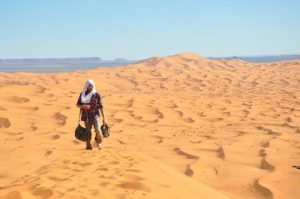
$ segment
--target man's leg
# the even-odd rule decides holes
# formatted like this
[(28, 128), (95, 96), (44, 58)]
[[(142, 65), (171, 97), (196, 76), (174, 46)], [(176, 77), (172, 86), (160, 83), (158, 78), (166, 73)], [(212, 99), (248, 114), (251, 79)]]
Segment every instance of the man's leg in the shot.
[(99, 122), (99, 118), (96, 118), (94, 121), (94, 128), (96, 133), (95, 138), (97, 144), (100, 149), (101, 147), (101, 145), (100, 145), (102, 141), (102, 139), (100, 131)]
[(90, 142), (91, 142), (91, 133), (92, 123), (91, 123), (87, 121), (85, 121), (85, 126), (88, 133), (88, 137), (86, 143), (86, 150), (92, 150), (92, 146)]

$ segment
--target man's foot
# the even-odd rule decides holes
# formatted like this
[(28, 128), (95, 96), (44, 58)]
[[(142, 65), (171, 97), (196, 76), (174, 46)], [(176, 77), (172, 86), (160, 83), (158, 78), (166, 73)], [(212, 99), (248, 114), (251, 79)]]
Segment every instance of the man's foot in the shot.
[(91, 143), (87, 143), (86, 146), (86, 150), (92, 150), (92, 146)]
[(102, 150), (102, 144), (101, 146), (102, 138), (100, 134), (101, 133), (96, 133), (95, 140), (96, 145), (100, 151), (101, 148)]
[(102, 142), (102, 138), (100, 134), (101, 133), (96, 133), (95, 138), (96, 143), (99, 144)]

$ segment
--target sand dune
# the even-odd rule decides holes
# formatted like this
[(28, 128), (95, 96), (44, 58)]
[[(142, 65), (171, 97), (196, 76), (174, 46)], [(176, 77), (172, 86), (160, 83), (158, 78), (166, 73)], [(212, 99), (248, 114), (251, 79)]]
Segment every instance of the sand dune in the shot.
[[(0, 198), (8, 198), (179, 198), (298, 198), (300, 191), (298, 187), (300, 180), (300, 99), (300, 61), (287, 61), (272, 63), (249, 63), (239, 60), (210, 60), (192, 53), (181, 53), (173, 56), (151, 58), (126, 66), (53, 74), (9, 73), (0, 73), (0, 91), (1, 95), (0, 114), (0, 162)], [(75, 139), (73, 133), (77, 123), (79, 110), (74, 106), (85, 81), (90, 78), (94, 80), (103, 97), (107, 120), (111, 127), (111, 137), (105, 139), (101, 150), (86, 151), (83, 143)]]

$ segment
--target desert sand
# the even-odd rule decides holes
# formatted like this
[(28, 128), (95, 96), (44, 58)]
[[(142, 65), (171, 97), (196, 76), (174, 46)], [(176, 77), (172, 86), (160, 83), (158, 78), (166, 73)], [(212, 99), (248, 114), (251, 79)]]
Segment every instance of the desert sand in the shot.
[[(182, 53), (166, 57), (154, 57), (127, 66), (61, 73), (44, 74), (22, 73), (0, 73), (0, 152), (0, 198), (10, 199), (53, 198), (79, 199), (100, 198), (209, 198), (215, 199), (230, 198), (236, 199), (269, 198), (291, 199), (300, 197), (300, 169), (295, 167), (300, 165), (300, 61), (287, 61), (272, 63), (249, 63), (239, 60), (210, 60), (192, 53)], [(111, 136), (103, 140), (103, 150), (86, 151), (84, 143), (75, 139), (74, 131), (78, 121), (79, 110), (75, 105), (86, 79), (93, 79), (103, 99), (107, 121), (110, 126)]]

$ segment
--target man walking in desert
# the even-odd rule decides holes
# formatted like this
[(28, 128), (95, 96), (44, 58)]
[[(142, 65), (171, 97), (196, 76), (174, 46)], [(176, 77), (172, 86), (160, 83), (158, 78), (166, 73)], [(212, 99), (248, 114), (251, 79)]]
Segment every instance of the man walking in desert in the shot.
[(91, 134), (92, 136), (91, 130), (94, 125), (95, 133), (96, 131), (95, 140), (97, 145), (100, 150), (102, 148), (101, 144), (102, 140), (99, 124), (100, 114), (101, 113), (103, 125), (106, 125), (106, 122), (103, 108), (102, 99), (101, 95), (96, 91), (96, 86), (93, 80), (87, 80), (82, 91), (79, 96), (77, 103), (77, 108), (78, 106), (81, 110), (81, 121), (84, 121), (85, 125), (86, 128), (89, 134), (89, 138), (86, 142), (86, 150), (92, 150), (91, 139)]

